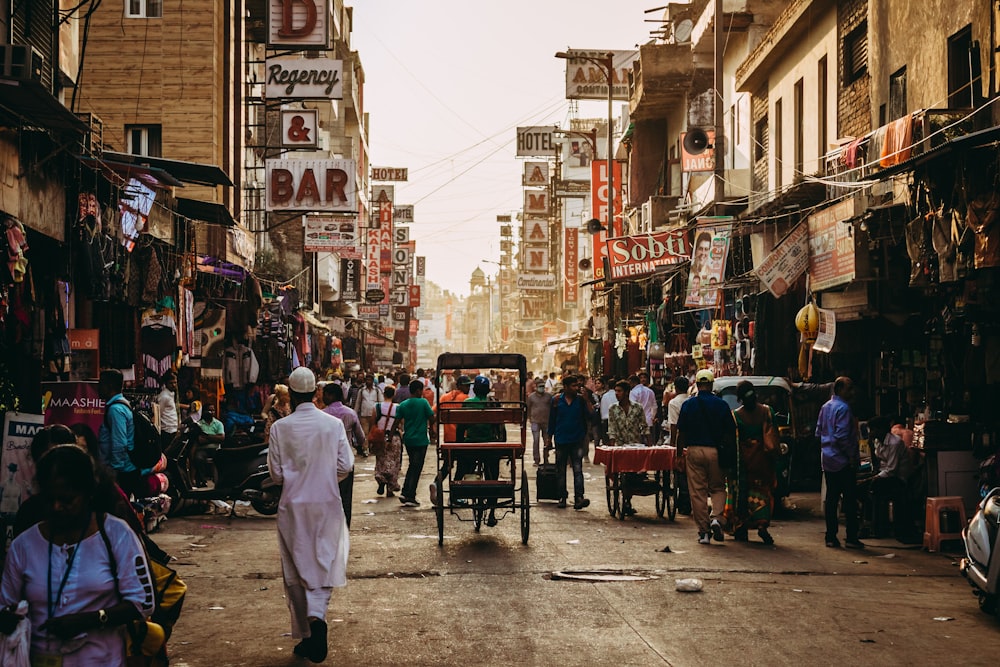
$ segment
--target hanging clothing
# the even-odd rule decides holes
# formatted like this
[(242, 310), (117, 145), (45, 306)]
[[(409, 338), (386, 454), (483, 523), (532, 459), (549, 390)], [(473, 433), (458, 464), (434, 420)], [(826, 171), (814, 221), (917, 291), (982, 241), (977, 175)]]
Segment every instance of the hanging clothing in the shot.
[(885, 126), (885, 138), (881, 148), (879, 165), (885, 168), (900, 164), (910, 158), (912, 150), (912, 135), (913, 121), (912, 116), (907, 115), (892, 122)]
[(241, 343), (237, 343), (224, 349), (223, 354), (223, 378), (225, 383), (236, 389), (242, 389), (248, 385), (256, 383), (259, 375), (259, 366), (258, 361), (252, 349)]
[(975, 233), (974, 265), (976, 269), (988, 268), (1000, 266), (1000, 227), (996, 224), (1000, 207), (1000, 194), (994, 192), (981, 195), (969, 202), (967, 214), (967, 225)]

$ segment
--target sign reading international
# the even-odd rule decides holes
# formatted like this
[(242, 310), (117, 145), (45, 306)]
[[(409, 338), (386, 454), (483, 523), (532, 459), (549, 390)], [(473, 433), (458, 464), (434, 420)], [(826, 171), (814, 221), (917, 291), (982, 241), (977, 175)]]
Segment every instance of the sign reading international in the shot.
[(267, 47), (275, 49), (315, 49), (324, 50), (329, 49), (329, 20), (332, 15), (329, 0), (268, 0), (268, 33)]
[(356, 213), (355, 161), (342, 159), (272, 159), (266, 161), (266, 211), (298, 211), (344, 213)]
[(690, 251), (687, 242), (687, 229), (676, 229), (661, 232), (606, 239), (608, 265), (611, 274), (605, 277), (608, 281), (628, 280), (651, 275), (661, 266), (681, 263), (689, 259)]
[(302, 58), (294, 57), (283, 57), (267, 58), (265, 64), (265, 96), (268, 101), (284, 99), (343, 99), (343, 61), (325, 58)]

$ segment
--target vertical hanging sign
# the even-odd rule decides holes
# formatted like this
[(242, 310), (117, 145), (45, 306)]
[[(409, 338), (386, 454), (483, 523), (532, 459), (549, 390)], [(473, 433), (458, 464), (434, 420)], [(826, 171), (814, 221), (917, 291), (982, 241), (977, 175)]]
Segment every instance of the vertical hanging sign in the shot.
[[(621, 212), (621, 189), (622, 177), (621, 164), (617, 159), (614, 163), (614, 182), (616, 186), (614, 194), (614, 212), (613, 229), (596, 233), (592, 236), (593, 248), (593, 256), (594, 278), (600, 280), (604, 278), (604, 260), (607, 256), (606, 240), (609, 236), (614, 237), (621, 236), (622, 232), (620, 216)], [(606, 160), (595, 160), (591, 163), (592, 171), (592, 187), (591, 198), (593, 205), (592, 216), (606, 226), (608, 218), (608, 176)]]
[(578, 283), (578, 272), (579, 250), (578, 230), (574, 228), (565, 228), (564, 233), (564, 278), (563, 299), (565, 307), (577, 306), (579, 288)]

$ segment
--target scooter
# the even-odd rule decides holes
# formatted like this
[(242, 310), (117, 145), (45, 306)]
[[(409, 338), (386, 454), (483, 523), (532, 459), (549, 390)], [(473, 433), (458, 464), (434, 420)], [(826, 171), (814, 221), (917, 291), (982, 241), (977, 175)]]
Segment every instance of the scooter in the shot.
[(962, 533), (966, 556), (960, 560), (960, 570), (972, 586), (982, 611), (992, 614), (998, 613), (998, 594), (1000, 594), (1000, 486), (991, 490), (979, 504), (977, 512)]
[(235, 501), (249, 501), (256, 511), (265, 515), (277, 514), (281, 488), (271, 483), (267, 461), (267, 445), (253, 432), (227, 438), (221, 447), (213, 448), (196, 443), (201, 430), (194, 424), (184, 424), (179, 435), (167, 449), (167, 474), (170, 484), (167, 492), (172, 499), (170, 514), (178, 512), (185, 502), (224, 501), (232, 502), (230, 516), (235, 512)]

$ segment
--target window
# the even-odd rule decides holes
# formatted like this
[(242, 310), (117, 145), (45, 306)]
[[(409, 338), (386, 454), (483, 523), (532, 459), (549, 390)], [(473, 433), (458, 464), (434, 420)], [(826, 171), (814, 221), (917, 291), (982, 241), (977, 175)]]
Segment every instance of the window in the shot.
[(774, 140), (775, 172), (775, 188), (779, 189), (783, 186), (782, 179), (783, 146), (782, 135), (783, 130), (782, 107), (782, 101), (780, 98), (775, 102), (774, 115)]
[(799, 178), (804, 172), (804, 124), (803, 120), (804, 110), (804, 84), (803, 79), (799, 79), (794, 85), (793, 110), (794, 136), (793, 140), (794, 168), (793, 180)]
[(818, 87), (817, 91), (818, 153), (819, 158), (823, 156), (828, 152), (828, 136), (827, 132), (828, 118), (828, 71), (827, 58), (825, 55), (819, 60), (817, 75)]
[(950, 108), (968, 108), (976, 106), (982, 89), (980, 51), (979, 43), (972, 41), (971, 24), (949, 37), (948, 44), (948, 87), (949, 95), (948, 99)]
[(163, 0), (125, 0), (126, 8), (126, 18), (162, 18)]
[(143, 155), (153, 157), (162, 157), (161, 134), (161, 125), (126, 125), (127, 152), (136, 155)]
[(755, 163), (766, 158), (766, 144), (768, 128), (768, 119), (766, 115), (756, 122), (754, 130), (754, 159)]
[(904, 66), (890, 76), (889, 80), (888, 121), (893, 121), (907, 114), (906, 87), (906, 67)]
[(863, 21), (845, 37), (843, 46), (844, 62), (844, 85), (848, 85), (862, 76), (867, 70), (868, 46), (867, 21)]

